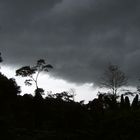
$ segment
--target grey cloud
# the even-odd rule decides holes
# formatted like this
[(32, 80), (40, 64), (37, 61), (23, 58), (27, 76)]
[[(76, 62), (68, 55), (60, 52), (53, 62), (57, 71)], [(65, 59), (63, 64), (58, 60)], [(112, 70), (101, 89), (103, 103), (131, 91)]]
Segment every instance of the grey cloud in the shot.
[(118, 64), (128, 75), (132, 81), (131, 84), (135, 84), (140, 75), (140, 67), (138, 61), (140, 57), (140, 42), (139, 38), (140, 34), (140, 1), (136, 0), (86, 0), (44, 0), (40, 1), (34, 0), (27, 0), (23, 1), (13, 0), (0, 0), (1, 5), (0, 10), (1, 25), (0, 32), (0, 50), (5, 57), (5, 62), (16, 65), (21, 64), (32, 63), (39, 58), (48, 58), (48, 61), (55, 67), (52, 74), (57, 77), (70, 81), (78, 83), (92, 82), (97, 83), (98, 80), (103, 71), (104, 67), (110, 62)]

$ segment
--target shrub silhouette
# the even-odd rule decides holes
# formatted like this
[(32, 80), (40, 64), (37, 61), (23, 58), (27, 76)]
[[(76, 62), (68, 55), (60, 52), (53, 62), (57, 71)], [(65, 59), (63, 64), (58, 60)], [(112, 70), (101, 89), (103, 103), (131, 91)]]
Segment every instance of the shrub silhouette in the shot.
[(17, 84), (15, 80), (16, 79), (11, 78), (9, 79), (1, 73), (0, 74), (0, 96), (1, 100), (3, 98), (11, 99), (11, 100), (17, 96), (19, 93), (20, 95), (20, 88)]

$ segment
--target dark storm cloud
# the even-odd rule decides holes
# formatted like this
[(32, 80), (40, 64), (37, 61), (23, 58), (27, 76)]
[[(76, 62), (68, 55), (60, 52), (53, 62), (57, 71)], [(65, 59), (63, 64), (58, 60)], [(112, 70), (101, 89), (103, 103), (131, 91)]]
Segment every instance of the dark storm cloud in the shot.
[(54, 66), (53, 75), (71, 81), (79, 83), (90, 82), (97, 82), (104, 68), (109, 62), (117, 64), (128, 74), (129, 78), (133, 79), (133, 84), (140, 76), (140, 68), (139, 64), (140, 54), (140, 13), (140, 1), (136, 0), (86, 0), (20, 0), (0, 0), (0, 47), (6, 62), (13, 64), (21, 64), (32, 63), (39, 58), (48, 58), (48, 60)]

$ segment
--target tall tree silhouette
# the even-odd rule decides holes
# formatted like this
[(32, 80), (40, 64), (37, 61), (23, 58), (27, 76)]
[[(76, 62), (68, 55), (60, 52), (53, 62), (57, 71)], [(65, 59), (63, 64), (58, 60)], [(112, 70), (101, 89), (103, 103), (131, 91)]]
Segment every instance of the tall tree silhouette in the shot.
[(127, 81), (127, 79), (124, 73), (124, 71), (123, 73), (117, 65), (110, 64), (105, 71), (102, 77), (101, 78), (101, 83), (100, 81), (101, 86), (111, 89), (112, 93), (112, 94), (117, 95), (118, 89), (122, 86), (126, 85)]
[(139, 95), (137, 94), (134, 98), (132, 102), (132, 105), (131, 105), (133, 109), (134, 109), (138, 108), (139, 100)]
[(126, 96), (125, 99), (125, 107), (126, 109), (130, 108), (130, 101), (128, 96)]
[(124, 109), (125, 105), (125, 101), (123, 93), (121, 96), (120, 108), (123, 109)]
[(16, 76), (28, 77), (30, 78), (25, 80), (25, 85), (31, 86), (33, 82), (34, 82), (34, 83), (36, 87), (35, 93), (37, 93), (41, 91), (42, 93), (42, 89), (40, 88), (38, 88), (38, 82), (39, 74), (44, 71), (48, 72), (50, 68), (51, 69), (54, 67), (50, 64), (46, 64), (45, 60), (43, 59), (39, 59), (36, 64), (35, 66), (26, 66), (22, 67), (17, 70), (16, 71)]

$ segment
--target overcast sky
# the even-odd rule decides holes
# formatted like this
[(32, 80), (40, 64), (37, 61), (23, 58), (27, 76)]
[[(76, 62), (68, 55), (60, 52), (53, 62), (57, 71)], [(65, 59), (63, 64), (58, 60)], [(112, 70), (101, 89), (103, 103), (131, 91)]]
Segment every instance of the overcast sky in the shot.
[(140, 0), (0, 0), (0, 50), (5, 62), (9, 65), (19, 66), (29, 64), (33, 64), (37, 59), (42, 58), (46, 59), (48, 63), (52, 64), (54, 68), (51, 74), (57, 78), (63, 79), (69, 82), (78, 83), (96, 83), (101, 75), (105, 67), (109, 63), (118, 64), (131, 80), (131, 84), (136, 85), (137, 80), (140, 78), (140, 6)]

